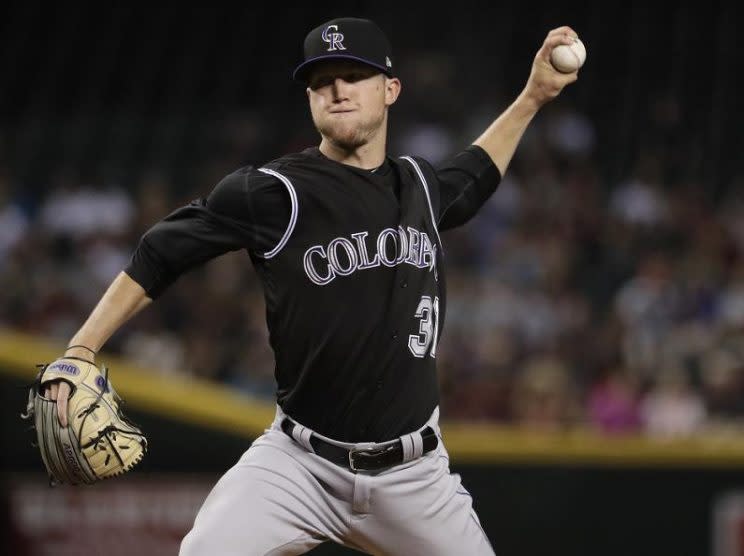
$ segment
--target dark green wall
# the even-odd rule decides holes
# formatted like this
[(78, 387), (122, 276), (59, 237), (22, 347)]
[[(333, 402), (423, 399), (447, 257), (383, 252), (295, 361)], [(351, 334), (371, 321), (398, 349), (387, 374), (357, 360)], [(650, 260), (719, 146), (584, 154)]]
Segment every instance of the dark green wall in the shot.
[[(688, 469), (653, 469), (543, 466), (535, 464), (513, 465), (455, 465), (452, 470), (461, 474), (465, 485), (474, 496), (476, 510), (499, 556), (576, 555), (631, 556), (698, 556), (711, 554), (713, 507), (716, 497), (738, 488), (744, 490), (744, 470)], [(151, 450), (135, 472), (142, 474), (176, 471), (211, 473), (216, 478), (236, 461), (249, 444), (249, 440), (130, 411), (133, 418), (142, 425), (150, 438)], [(1, 397), (4, 456), (2, 463), (2, 472), (38, 472), (42, 481), (40, 458), (30, 444), (32, 437), (18, 416), (24, 405), (25, 393), (21, 382), (4, 380)], [(353, 553), (327, 544), (312, 553), (317, 555), (348, 554)]]

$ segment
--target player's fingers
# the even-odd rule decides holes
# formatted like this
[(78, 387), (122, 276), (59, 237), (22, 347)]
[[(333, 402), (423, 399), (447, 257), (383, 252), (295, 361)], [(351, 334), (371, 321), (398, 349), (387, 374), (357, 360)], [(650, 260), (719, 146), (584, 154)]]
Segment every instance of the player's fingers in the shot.
[(546, 38), (541, 48), (537, 53), (537, 57), (542, 59), (547, 62), (549, 62), (550, 54), (554, 48), (562, 44), (569, 45), (573, 44), (576, 38), (575, 34), (560, 33), (556, 34), (549, 34)]
[(560, 35), (567, 35), (571, 36), (575, 38), (579, 35), (569, 26), (562, 26), (557, 28), (553, 29), (548, 32), (548, 37)]
[(46, 387), (45, 391), (45, 395), (48, 399), (55, 400), (57, 399), (58, 391), (58, 383), (54, 382), (56, 383), (52, 383)]
[(58, 390), (57, 407), (58, 417), (62, 427), (66, 427), (68, 422), (67, 418), (68, 400), (70, 392), (70, 386), (65, 382), (61, 382)]
[(578, 77), (578, 71), (580, 70), (577, 70), (573, 72), (568, 74), (564, 74), (562, 77), (564, 78), (564, 86), (574, 82), (577, 81)]

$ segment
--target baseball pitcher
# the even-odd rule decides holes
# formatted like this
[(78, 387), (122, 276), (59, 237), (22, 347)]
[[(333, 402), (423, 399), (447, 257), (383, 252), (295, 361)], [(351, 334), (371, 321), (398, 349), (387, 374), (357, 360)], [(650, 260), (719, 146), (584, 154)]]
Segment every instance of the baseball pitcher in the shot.
[[(469, 221), (496, 189), (527, 126), (539, 109), (579, 76), (556, 71), (549, 62), (552, 48), (573, 43), (576, 33), (567, 26), (550, 31), (535, 56), (527, 83), (513, 103), (471, 144), (437, 169), (419, 156), (388, 156), (386, 149), (389, 110), (402, 92), (390, 43), (376, 23), (355, 17), (331, 20), (311, 30), (304, 40), (304, 58), (292, 76), (305, 84), (310, 113), (321, 139), (319, 145), (254, 167), (241, 168), (222, 179), (207, 196), (174, 211), (144, 234), (127, 267), (119, 274), (71, 342), (65, 357), (93, 362), (96, 353), (119, 327), (154, 299), (185, 272), (229, 251), (246, 250), (263, 283), (277, 386), (275, 420), (213, 488), (181, 546), (181, 555), (295, 555), (329, 540), (371, 554), (402, 555), (494, 554), (459, 476), (450, 472), (447, 451), (440, 435), (436, 358), (447, 306), (445, 261), (448, 256), (440, 234)], [(56, 403), (57, 417), (64, 428), (74, 417), (68, 414), (70, 383), (60, 372), (44, 383), (42, 394)]]

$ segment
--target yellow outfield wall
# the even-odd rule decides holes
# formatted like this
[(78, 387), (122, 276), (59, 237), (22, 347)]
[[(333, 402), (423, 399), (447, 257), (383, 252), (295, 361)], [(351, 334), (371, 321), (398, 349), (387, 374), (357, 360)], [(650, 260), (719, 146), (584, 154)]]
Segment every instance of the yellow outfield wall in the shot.
[[(740, 429), (709, 431), (694, 436), (676, 439), (657, 439), (638, 434), (610, 437), (585, 428), (550, 431), (538, 431), (493, 424), (460, 423), (443, 421), (442, 428), (446, 446), (455, 463), (507, 464), (512, 463), (574, 465), (621, 467), (707, 467), (744, 468), (744, 435)], [(129, 406), (137, 410), (196, 425), (210, 428), (252, 439), (259, 435), (273, 420), (275, 405), (209, 381), (186, 377), (179, 379), (134, 365), (124, 359), (108, 355), (104, 352), (97, 357), (97, 362), (109, 366), (113, 384)], [(0, 329), (0, 371), (19, 380), (33, 381), (37, 363), (51, 362), (63, 353), (64, 345), (58, 342), (7, 329)]]

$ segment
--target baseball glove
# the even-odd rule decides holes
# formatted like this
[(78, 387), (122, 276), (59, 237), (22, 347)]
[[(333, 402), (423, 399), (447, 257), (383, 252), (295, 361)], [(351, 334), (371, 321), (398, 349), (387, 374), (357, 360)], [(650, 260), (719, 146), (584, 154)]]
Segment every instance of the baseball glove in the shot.
[[(41, 370), (29, 392), (28, 404), (24, 418), (33, 419), (39, 449), (52, 484), (91, 484), (106, 478), (117, 476), (129, 470), (141, 460), (147, 449), (147, 439), (138, 427), (124, 416), (119, 406), (122, 401), (113, 388), (108, 378), (108, 370), (104, 365), (100, 369), (91, 362), (72, 357), (65, 357), (46, 365), (39, 365)], [(70, 384), (71, 390), (68, 402), (68, 426), (63, 428), (60, 424), (57, 414), (57, 402), (45, 397), (44, 392), (50, 382), (60, 379)]]

